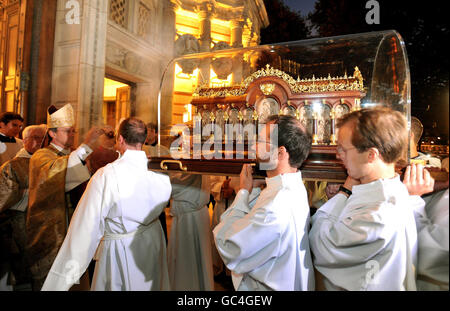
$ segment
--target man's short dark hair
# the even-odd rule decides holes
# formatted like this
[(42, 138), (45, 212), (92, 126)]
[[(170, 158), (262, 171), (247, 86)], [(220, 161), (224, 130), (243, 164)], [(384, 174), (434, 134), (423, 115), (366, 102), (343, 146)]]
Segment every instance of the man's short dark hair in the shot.
[(10, 122), (14, 120), (20, 120), (18, 121), (24, 122), (24, 120), (20, 114), (12, 112), (5, 112), (1, 114), (0, 115), (0, 122), (4, 123), (6, 125)]
[(278, 124), (278, 147), (284, 146), (289, 154), (289, 163), (291, 167), (299, 168), (307, 158), (311, 149), (312, 141), (312, 136), (301, 123), (301, 122), (294, 117), (289, 115), (272, 115), (266, 118), (266, 123)]
[(364, 152), (371, 148), (377, 148), (385, 163), (394, 163), (405, 155), (408, 144), (408, 140), (407, 121), (403, 114), (398, 111), (393, 110), (387, 107), (377, 107), (375, 108), (367, 108), (352, 112), (339, 119), (337, 123), (337, 128), (340, 128), (347, 124), (352, 125), (352, 136), (351, 141), (360, 153)]
[(147, 136), (147, 128), (144, 122), (136, 117), (131, 117), (126, 119), (120, 124), (119, 129), (119, 134), (124, 138), (125, 142), (129, 145), (134, 146), (138, 144), (144, 144)]

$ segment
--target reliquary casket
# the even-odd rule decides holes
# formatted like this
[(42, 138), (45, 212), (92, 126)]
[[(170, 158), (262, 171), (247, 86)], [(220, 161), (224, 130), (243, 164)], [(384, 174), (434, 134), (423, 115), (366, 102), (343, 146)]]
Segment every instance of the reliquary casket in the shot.
[[(179, 170), (190, 173), (215, 174), (230, 176), (239, 174), (243, 163), (256, 163), (255, 156), (249, 147), (257, 139), (258, 127), (269, 115), (278, 114), (292, 115), (301, 121), (314, 138), (310, 155), (301, 168), (303, 179), (310, 180), (344, 181), (347, 173), (340, 160), (336, 158), (336, 121), (345, 114), (363, 107), (388, 106), (403, 113), (410, 121), (410, 80), (407, 56), (402, 38), (396, 31), (386, 31), (336, 37), (322, 38), (229, 50), (226, 43), (215, 44), (212, 52), (179, 56), (170, 62), (163, 76), (158, 99), (158, 142), (167, 147), (171, 155), (161, 154), (149, 160), (149, 170)], [(177, 39), (176, 44), (195, 44), (194, 37)]]

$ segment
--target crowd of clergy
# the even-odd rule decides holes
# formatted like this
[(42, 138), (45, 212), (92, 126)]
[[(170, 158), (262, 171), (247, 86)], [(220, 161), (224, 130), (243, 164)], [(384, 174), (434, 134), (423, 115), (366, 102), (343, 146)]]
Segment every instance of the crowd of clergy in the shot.
[[(337, 123), (338, 132), (336, 154), (346, 168), (348, 177), (343, 184), (315, 181), (303, 181), (301, 167), (311, 151), (312, 136), (294, 116), (270, 115), (253, 148), (256, 152), (259, 169), (265, 170), (266, 178), (254, 178), (254, 167), (244, 163), (239, 177), (213, 176), (180, 172), (161, 173), (147, 169), (149, 157), (170, 155), (169, 149), (157, 143), (157, 126), (134, 117), (123, 119), (117, 129), (107, 126), (95, 126), (78, 138), (73, 108), (68, 104), (60, 108), (48, 107), (47, 124), (24, 126), (24, 119), (17, 113), (5, 112), (0, 115), (0, 291), (65, 291), (69, 290), (126, 291), (213, 291), (219, 275), (230, 280), (231, 291), (311, 291), (315, 290), (386, 291), (449, 290), (449, 214), (448, 157), (443, 161), (417, 152), (417, 148), (423, 129), (419, 119), (412, 117), (410, 132), (404, 115), (388, 108), (361, 109), (345, 115)], [(448, 173), (446, 182), (437, 183), (430, 173), (433, 169)], [(409, 151), (411, 162), (401, 170), (395, 165)], [(166, 232), (166, 212), (171, 218), (170, 232)], [(75, 146), (75, 138), (83, 141)]]

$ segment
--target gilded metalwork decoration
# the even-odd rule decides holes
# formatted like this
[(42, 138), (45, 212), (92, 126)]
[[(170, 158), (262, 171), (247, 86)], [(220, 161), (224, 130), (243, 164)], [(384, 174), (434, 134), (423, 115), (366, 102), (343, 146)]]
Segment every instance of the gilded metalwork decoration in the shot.
[(253, 112), (252, 117), (253, 121), (257, 121), (258, 119), (258, 114), (256, 110), (253, 110)]
[(301, 114), (299, 108), (297, 108), (295, 112), (295, 116), (297, 120), (300, 120), (301, 116)]
[(223, 118), (224, 120), (224, 122), (228, 122), (229, 118), (229, 116), (227, 112), (225, 110)]
[(264, 84), (260, 84), (260, 89), (264, 95), (271, 95), (275, 88), (275, 84), (271, 83), (268, 83)]
[(243, 115), (241, 111), (238, 112), (238, 117), (239, 121), (242, 121), (243, 119)]
[[(281, 79), (287, 83), (293, 93), (315, 93), (324, 92), (347, 91), (364, 91), (363, 77), (357, 66), (356, 68), (355, 66), (354, 75), (349, 77), (346, 73), (343, 77), (330, 77), (332, 76), (316, 78), (315, 76), (309, 79), (296, 80), (286, 73), (267, 64), (265, 68), (262, 68), (249, 76), (239, 85), (228, 87), (221, 87), (211, 88), (206, 84), (199, 85), (195, 90), (192, 97), (216, 97), (239, 96), (244, 95), (251, 83), (260, 78), (265, 77), (276, 77)], [(270, 90), (264, 87), (263, 93)]]

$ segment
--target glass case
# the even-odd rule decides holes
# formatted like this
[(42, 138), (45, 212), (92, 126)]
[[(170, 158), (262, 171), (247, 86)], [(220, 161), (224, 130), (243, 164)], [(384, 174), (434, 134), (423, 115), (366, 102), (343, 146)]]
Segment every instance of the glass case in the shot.
[(150, 169), (165, 170), (183, 170), (187, 172), (228, 175), (239, 174), (242, 163), (257, 163), (249, 147), (256, 137), (258, 127), (269, 115), (276, 114), (292, 115), (301, 121), (313, 136), (313, 148), (302, 169), (304, 179), (340, 181), (346, 178), (345, 170), (336, 156), (336, 120), (347, 113), (362, 107), (388, 106), (403, 113), (410, 122), (410, 75), (405, 45), (400, 35), (395, 30), (322, 38), (235, 49), (216, 50), (212, 52), (179, 56), (168, 64), (162, 77), (158, 99), (158, 123), (159, 131), (158, 142), (170, 149), (171, 157), (153, 157), (148, 164)]

